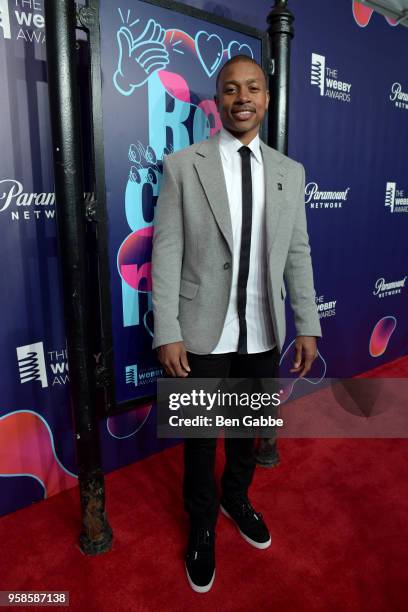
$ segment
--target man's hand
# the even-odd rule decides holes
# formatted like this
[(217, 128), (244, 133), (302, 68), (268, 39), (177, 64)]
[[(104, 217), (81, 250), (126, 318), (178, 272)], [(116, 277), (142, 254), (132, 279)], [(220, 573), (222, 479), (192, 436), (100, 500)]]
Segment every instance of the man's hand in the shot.
[(311, 368), (313, 362), (317, 356), (317, 346), (316, 337), (312, 336), (297, 336), (295, 343), (295, 356), (292, 369), (290, 369), (290, 372), (299, 373), (299, 377), (305, 376)]
[(163, 345), (158, 348), (158, 359), (163, 366), (167, 374), (174, 377), (187, 377), (189, 372), (191, 371), (188, 363), (186, 349), (184, 343), (180, 341)]

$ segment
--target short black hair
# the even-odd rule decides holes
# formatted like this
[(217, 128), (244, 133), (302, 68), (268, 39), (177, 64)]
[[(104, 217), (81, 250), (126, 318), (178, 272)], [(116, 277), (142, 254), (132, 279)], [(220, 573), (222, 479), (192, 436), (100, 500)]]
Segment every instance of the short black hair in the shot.
[(233, 64), (241, 61), (245, 61), (254, 64), (260, 68), (265, 77), (265, 81), (267, 82), (266, 75), (261, 65), (255, 60), (251, 57), (243, 54), (238, 55), (234, 56), (227, 61), (221, 68), (218, 72), (216, 79), (216, 90), (218, 93), (218, 88), (220, 76), (224, 69)]

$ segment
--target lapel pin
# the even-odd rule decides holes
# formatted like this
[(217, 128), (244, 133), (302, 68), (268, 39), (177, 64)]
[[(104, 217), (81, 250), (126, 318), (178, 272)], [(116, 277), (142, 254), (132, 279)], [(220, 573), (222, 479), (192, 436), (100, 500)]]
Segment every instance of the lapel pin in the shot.
[(278, 190), (282, 190), (282, 188), (283, 190), (282, 183), (277, 183), (278, 189)]

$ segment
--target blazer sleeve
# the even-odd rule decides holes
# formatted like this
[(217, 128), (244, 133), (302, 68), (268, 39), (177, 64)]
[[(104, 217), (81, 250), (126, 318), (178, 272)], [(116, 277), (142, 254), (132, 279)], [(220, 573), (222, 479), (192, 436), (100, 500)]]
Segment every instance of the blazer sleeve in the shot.
[(156, 205), (155, 218), (155, 225), (153, 237), (152, 266), (152, 293), (154, 325), (153, 349), (165, 344), (183, 340), (178, 319), (179, 309), (179, 295), (184, 242), (182, 203), (181, 191), (173, 172), (169, 160), (164, 157), (163, 164), (163, 178), (159, 197)]
[(291, 306), (293, 310), (295, 326), (297, 335), (322, 337), (321, 328), (316, 304), (311, 256), (308, 233), (304, 198), (305, 180), (305, 171), (303, 165), (299, 164), (300, 184), (297, 199), (297, 211), (284, 272), (284, 276), (289, 294)]

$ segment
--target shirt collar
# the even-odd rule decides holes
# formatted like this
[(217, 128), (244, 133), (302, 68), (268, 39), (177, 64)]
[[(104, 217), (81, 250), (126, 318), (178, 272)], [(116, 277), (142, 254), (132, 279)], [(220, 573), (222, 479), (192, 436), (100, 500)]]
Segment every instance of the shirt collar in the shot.
[[(227, 156), (237, 152), (243, 146), (241, 142), (230, 133), (229, 131), (222, 127), (220, 132), (219, 143), (221, 153)], [(258, 133), (253, 140), (247, 145), (250, 149), (255, 159), (258, 163), (262, 164), (262, 155), (260, 145), (260, 139)]]

